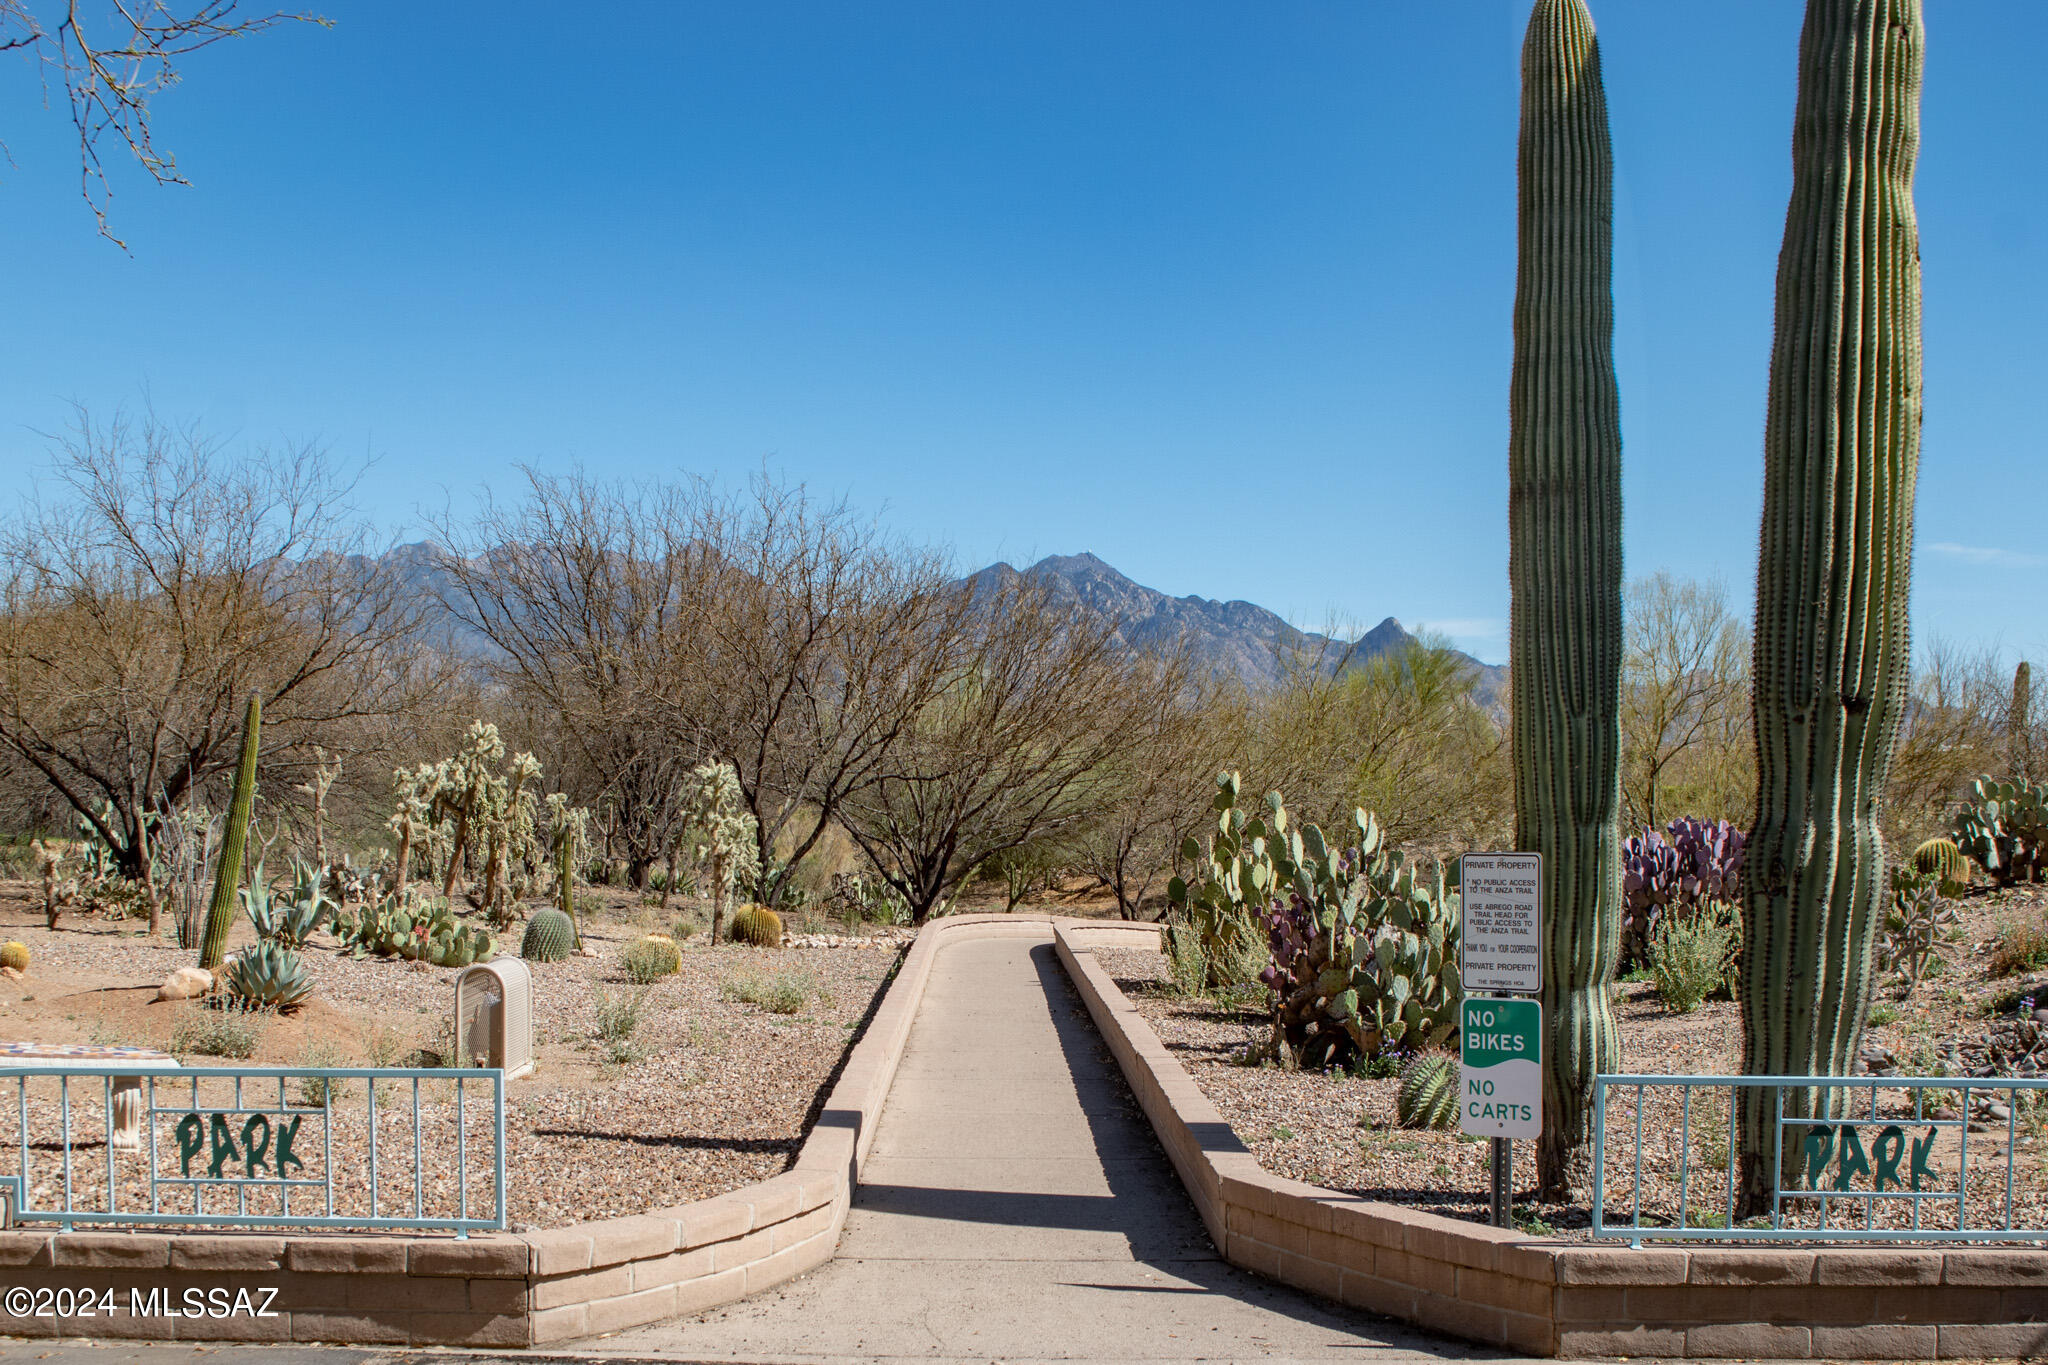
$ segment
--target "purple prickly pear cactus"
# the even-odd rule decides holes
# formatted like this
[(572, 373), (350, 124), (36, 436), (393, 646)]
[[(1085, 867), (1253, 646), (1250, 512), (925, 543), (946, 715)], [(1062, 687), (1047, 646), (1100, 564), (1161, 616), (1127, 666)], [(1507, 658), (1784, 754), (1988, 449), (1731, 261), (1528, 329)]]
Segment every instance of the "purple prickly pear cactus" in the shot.
[(1622, 849), (1623, 883), (1626, 912), (1623, 948), (1625, 962), (1640, 963), (1646, 960), (1651, 936), (1665, 913), (1687, 914), (1709, 903), (1733, 904), (1737, 900), (1747, 835), (1729, 822), (1682, 817), (1670, 821), (1663, 836), (1649, 829), (1625, 842)]

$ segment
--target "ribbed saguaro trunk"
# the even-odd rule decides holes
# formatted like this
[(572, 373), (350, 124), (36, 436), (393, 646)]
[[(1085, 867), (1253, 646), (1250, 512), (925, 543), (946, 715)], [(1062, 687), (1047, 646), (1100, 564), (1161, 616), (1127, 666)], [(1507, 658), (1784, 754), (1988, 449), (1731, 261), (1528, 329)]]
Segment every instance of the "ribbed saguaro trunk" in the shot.
[[(1746, 859), (1742, 1013), (1747, 1074), (1840, 1075), (1849, 1071), (1865, 1022), (1885, 863), (1877, 818), (1909, 680), (1908, 598), (1913, 504), (1921, 422), (1920, 279), (1912, 187), (1924, 31), (1918, 0), (1810, 0), (1801, 37), (1791, 196), (1779, 266), (1768, 404), (1753, 673), (1758, 795)], [(1744, 1092), (1740, 1133), (1745, 1211), (1764, 1210), (1778, 1163), (1773, 1147), (1772, 1092)], [(1790, 1114), (1826, 1111), (1830, 1096), (1801, 1088), (1784, 1096)], [(1783, 1177), (1792, 1182), (1801, 1148), (1790, 1144)]]
[(1518, 255), (1510, 455), (1511, 685), (1518, 849), (1544, 856), (1544, 1128), (1538, 1151), (1538, 1181), (1546, 1195), (1559, 1196), (1583, 1181), (1593, 1075), (1619, 1064), (1619, 1043), (1607, 996), (1617, 961), (1622, 904), (1619, 856), (1620, 673), (1623, 644), (1619, 402), (1612, 357), (1611, 239), (1612, 165), (1606, 105), (1592, 20), (1582, 0), (1537, 0), (1525, 39), (1518, 172)]
[(216, 868), (216, 877), (201, 942), (199, 965), (210, 971), (220, 967), (227, 937), (234, 921), (237, 902), (236, 893), (242, 876), (248, 828), (253, 811), (260, 732), (260, 696), (252, 692), (248, 701), (237, 771)]

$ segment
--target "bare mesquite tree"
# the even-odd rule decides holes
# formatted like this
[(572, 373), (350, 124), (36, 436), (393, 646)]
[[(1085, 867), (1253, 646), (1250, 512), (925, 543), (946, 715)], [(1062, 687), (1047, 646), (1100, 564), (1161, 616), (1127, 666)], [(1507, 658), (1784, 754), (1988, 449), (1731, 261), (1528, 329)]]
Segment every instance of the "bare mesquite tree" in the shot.
[(1164, 715), (1181, 704), (1188, 679), (1184, 660), (1134, 659), (1118, 641), (1114, 619), (1059, 606), (1040, 582), (1013, 575), (970, 582), (956, 591), (972, 605), (956, 634), (934, 642), (936, 656), (946, 661), (946, 684), (922, 707), (874, 777), (841, 803), (840, 820), (880, 873), (909, 904), (914, 921), (921, 924), (950, 892), (988, 858), (1033, 840), (1073, 830), (1113, 803), (1116, 768), (1162, 729)]
[(346, 505), (348, 483), (317, 448), (304, 447), (233, 458), (195, 429), (173, 429), (151, 418), (95, 424), (83, 410), (59, 454), (54, 501), (30, 501), (0, 528), (0, 741), (17, 767), (33, 770), (114, 849), (124, 876), (147, 878), (151, 825), (234, 764), (243, 708), (250, 691), (261, 693), (265, 713), (264, 774), (275, 792), (307, 779), (320, 765), (314, 746), (349, 754), (364, 731), (419, 708), (434, 678), (405, 648), (419, 626), (419, 612), (377, 565)]
[(780, 902), (792, 871), (844, 817), (845, 802), (887, 773), (915, 723), (953, 682), (957, 645), (967, 632), (970, 607), (937, 554), (890, 543), (841, 503), (820, 502), (801, 488), (761, 477), (740, 498), (706, 502), (698, 532), (719, 571), (703, 635), (695, 642), (706, 677), (715, 683), (678, 697), (675, 723), (712, 755), (733, 765), (758, 830), (763, 901)]
[(451, 547), (439, 600), (455, 619), (491, 644), (490, 667), (519, 709), (557, 781), (582, 804), (600, 810), (635, 887), (644, 887), (652, 864), (671, 853), (685, 833), (682, 785), (699, 754), (669, 722), (677, 699), (689, 697), (703, 680), (699, 654), (692, 643), (703, 634), (712, 550), (695, 537), (696, 509), (683, 490), (655, 485), (608, 486), (579, 476), (555, 478), (528, 469), (524, 499), (514, 507), (487, 502), (472, 522), (460, 524), (444, 514), (435, 528)]
[(1728, 607), (1724, 588), (1718, 583), (1682, 580), (1661, 572), (1631, 584), (1627, 590), (1621, 723), (1623, 740), (1622, 799), (1626, 826), (1658, 829), (1678, 815), (1745, 820), (1755, 784), (1749, 736), (1748, 632)]
[(458, 618), (493, 644), (496, 669), (538, 722), (558, 719), (558, 741), (573, 741), (581, 770), (596, 787), (578, 797), (608, 810), (635, 883), (686, 834), (682, 779), (699, 762), (731, 764), (756, 827), (763, 884), (748, 891), (777, 901), (789, 872), (826, 837), (847, 794), (872, 779), (908, 724), (948, 677), (943, 643), (959, 636), (968, 612), (936, 556), (889, 545), (844, 508), (763, 476), (739, 494), (723, 494), (701, 480), (671, 485), (612, 485), (529, 473), (526, 499), (517, 509), (488, 508), (472, 529), (445, 519), (437, 529), (458, 549), (445, 602)]
[(1110, 890), (1122, 919), (1144, 919), (1144, 902), (1163, 878), (1184, 838), (1208, 825), (1216, 773), (1230, 764), (1228, 737), (1238, 731), (1217, 721), (1230, 707), (1213, 689), (1150, 715), (1151, 728), (1132, 747), (1109, 762), (1102, 773), (1105, 804), (1066, 845), (1073, 866)]
[(158, 151), (154, 141), (150, 107), (153, 96), (179, 81), (179, 60), (223, 40), (244, 37), (286, 22), (328, 23), (313, 15), (289, 12), (246, 13), (235, 0), (203, 0), (183, 6), (159, 0), (55, 0), (35, 5), (27, 0), (0, 0), (0, 52), (24, 52), (38, 65), (46, 92), (60, 88), (77, 134), (82, 193), (103, 235), (118, 244), (105, 211), (111, 192), (98, 146), (109, 133), (125, 146), (145, 172), (159, 184), (186, 184), (173, 156)]

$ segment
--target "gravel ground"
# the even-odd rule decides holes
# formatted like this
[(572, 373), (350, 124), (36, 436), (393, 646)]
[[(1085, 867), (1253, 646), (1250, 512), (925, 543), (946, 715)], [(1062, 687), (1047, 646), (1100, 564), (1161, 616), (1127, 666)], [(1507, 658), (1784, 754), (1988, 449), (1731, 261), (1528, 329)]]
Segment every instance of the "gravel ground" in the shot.
[[(538, 1073), (508, 1086), (507, 1174), (512, 1224), (540, 1229), (714, 1196), (787, 1169), (825, 1087), (900, 956), (900, 935), (878, 935), (878, 943), (767, 950), (686, 940), (680, 973), (644, 990), (625, 981), (617, 966), (619, 951), (640, 929), (599, 923), (585, 931), (598, 956), (533, 966)], [(176, 1047), (179, 1029), (215, 1016), (192, 1003), (152, 1002), (155, 984), (194, 955), (167, 943), (133, 936), (129, 925), (74, 915), (54, 934), (28, 913), (18, 885), (0, 889), (0, 936), (25, 942), (34, 956), (26, 980), (0, 983), (0, 1037), (51, 1042), (116, 1042), (176, 1050), (189, 1065), (222, 1064)], [(266, 1022), (253, 1065), (410, 1065), (418, 1048), (431, 1048), (451, 1015), (454, 972), (385, 959), (353, 960), (336, 954), (323, 934), (304, 955), (317, 985), (313, 1002), (295, 1015)], [(379, 1101), (379, 1213), (409, 1215), (414, 1199), (410, 1089), (387, 1081)], [(359, 1081), (336, 1099), (334, 1166), (342, 1211), (367, 1210), (368, 1115)], [(421, 1195), (427, 1207), (454, 1207), (452, 1086), (423, 1094)], [(106, 1182), (98, 1087), (93, 1085), (73, 1154), (73, 1193), (103, 1200)], [(31, 1092), (31, 1161), (45, 1196), (62, 1188), (62, 1154), (56, 1105)], [(463, 1127), (470, 1160), (488, 1172), (491, 1138), (487, 1087), (470, 1084)], [(619, 1054), (597, 1037), (600, 1006), (618, 1007), (644, 995), (640, 1020)], [(146, 1162), (142, 1156), (116, 1156), (124, 1208), (146, 1201)], [(306, 1119), (293, 1150), (319, 1174), (325, 1155), (318, 1113)], [(777, 983), (802, 998), (785, 1012), (735, 997)], [(157, 1175), (176, 1174), (174, 1116), (159, 1120)], [(20, 1150), (15, 1105), (0, 1103), (0, 1154)], [(471, 1180), (471, 1209), (490, 1205), (486, 1177)], [(202, 1104), (226, 1104), (231, 1097), (201, 1091)], [(0, 1156), (0, 1174), (17, 1165)]]
[[(1394, 1118), (1395, 1080), (1236, 1064), (1249, 1046), (1270, 1036), (1270, 1016), (1257, 1004), (1247, 1008), (1173, 995), (1163, 954), (1145, 949), (1097, 949), (1097, 958), (1268, 1171), (1346, 1192), (1476, 1221), (1487, 1218), (1489, 1144), (1461, 1134), (1400, 1129)], [(1933, 1064), (1905, 1069), (1920, 1074), (1957, 1074), (1937, 1061), (1960, 1044), (1965, 1054), (1986, 1025), (1985, 1013), (2027, 985), (2021, 978), (1992, 981), (1981, 965), (1989, 939), (2008, 921), (2048, 910), (2048, 896), (2010, 892), (1970, 899), (1947, 973), (1922, 984), (1908, 1002), (1887, 1001), (1888, 1021), (1870, 1031), (1871, 1044)], [(1668, 1014), (1648, 984), (1622, 983), (1614, 994), (1626, 1071), (1647, 1074), (1726, 1074), (1739, 1071), (1740, 1021), (1735, 1003), (1711, 1000), (1689, 1015)], [(1688, 1210), (1719, 1209), (1725, 1199), (1726, 1097), (1696, 1092), (1684, 1161), (1680, 1161), (1681, 1106), (1676, 1096), (1646, 1100), (1644, 1209), (1676, 1212), (1680, 1172), (1686, 1174)], [(2048, 1227), (2048, 1126), (2037, 1113), (2012, 1118), (1973, 1099), (1969, 1129), (1969, 1200), (1972, 1226), (1998, 1225), (2006, 1218), (2005, 1153), (2008, 1135), (2017, 1155), (2013, 1215), (2017, 1226)], [(1588, 1206), (1533, 1202), (1533, 1144), (1516, 1147), (1517, 1222), (1535, 1232), (1588, 1236)], [(1609, 1162), (1609, 1220), (1627, 1218), (1635, 1191), (1625, 1165), (1633, 1161), (1634, 1100), (1622, 1094), (1610, 1098)], [(1933, 1164), (1953, 1190), (1963, 1134), (1953, 1127), (1940, 1134)], [(1882, 1113), (1913, 1118), (1907, 1091), (1882, 1096)], [(1829, 1203), (1830, 1226), (1864, 1210), (1837, 1200)], [(1946, 1092), (1946, 1100), (1928, 1097), (1927, 1113), (1947, 1102), (1943, 1117), (1957, 1118), (1958, 1093)], [(1903, 1200), (1886, 1208), (1904, 1216)]]

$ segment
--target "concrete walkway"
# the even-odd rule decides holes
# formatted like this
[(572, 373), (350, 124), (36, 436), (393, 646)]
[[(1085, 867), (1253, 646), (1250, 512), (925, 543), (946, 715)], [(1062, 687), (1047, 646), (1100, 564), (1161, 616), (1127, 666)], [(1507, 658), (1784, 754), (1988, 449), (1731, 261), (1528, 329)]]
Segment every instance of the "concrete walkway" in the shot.
[(714, 1360), (1092, 1360), (1499, 1358), (1488, 1352), (1332, 1305), (1238, 1271), (1221, 1260), (1055, 958), (1046, 939), (971, 939), (942, 949), (936, 961), (834, 1261), (780, 1289), (703, 1315), (573, 1344), (565, 1353)]

